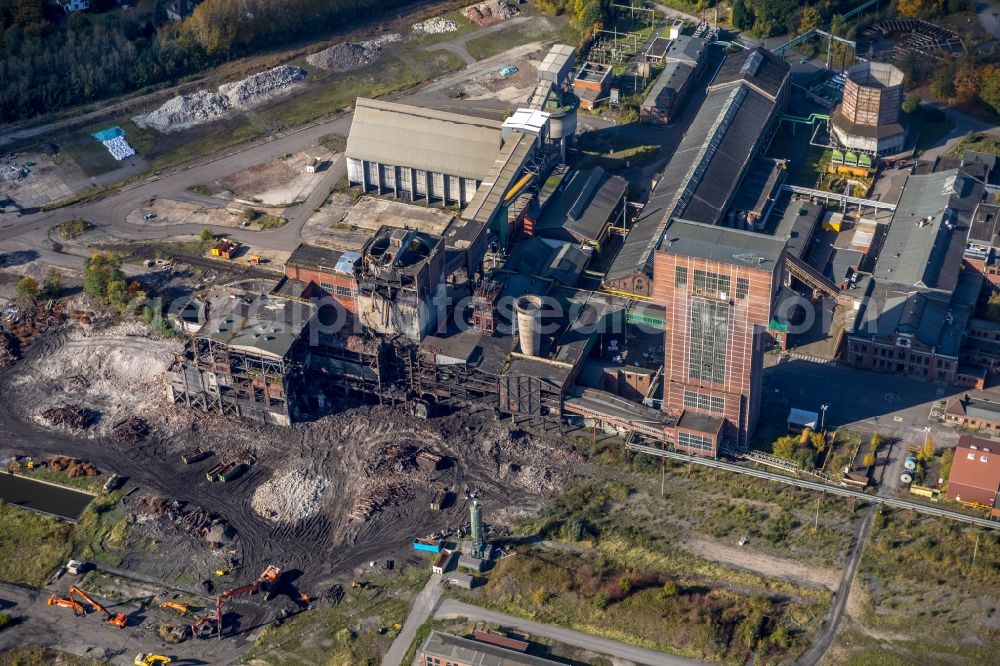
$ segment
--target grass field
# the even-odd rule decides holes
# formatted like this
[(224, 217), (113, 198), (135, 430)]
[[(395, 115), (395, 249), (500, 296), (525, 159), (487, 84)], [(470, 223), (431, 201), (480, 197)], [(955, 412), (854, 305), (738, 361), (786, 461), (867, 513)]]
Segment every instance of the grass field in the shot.
[(70, 538), (73, 528), (71, 524), (46, 516), (42, 516), (15, 506), (0, 503), (0, 581), (41, 586), (55, 568), (69, 559), (71, 552)]
[[(763, 664), (792, 657), (803, 649), (831, 597), (827, 590), (771, 578), (699, 558), (685, 550), (678, 539), (693, 529), (734, 532), (746, 527), (722, 525), (727, 516), (753, 513), (738, 508), (742, 503), (761, 513), (747, 519), (759, 533), (774, 533), (778, 549), (787, 549), (789, 539), (810, 536), (787, 522), (794, 514), (775, 505), (782, 494), (779, 489), (727, 486), (725, 478), (688, 480), (675, 469), (665, 481), (665, 499), (651, 496), (642, 467), (634, 468), (637, 486), (602, 477), (610, 468), (600, 464), (593, 478), (580, 479), (552, 502), (545, 514), (520, 526), (518, 532), (561, 543), (552, 549), (534, 548), (500, 562), (481, 592), (462, 593), (463, 598), (508, 612), (659, 650), (665, 650), (700, 659), (743, 663), (751, 650)], [(620, 454), (595, 450), (592, 459), (629, 464)], [(843, 550), (849, 538), (840, 533), (821, 549)], [(721, 499), (742, 490), (747, 501)], [(788, 497), (788, 507), (801, 503), (800, 499)], [(818, 540), (828, 538), (820, 531)]]
[(955, 157), (961, 157), (966, 150), (972, 150), (987, 153), (994, 155), (1000, 155), (1000, 137), (980, 133), (976, 133), (965, 137), (948, 152), (949, 155)]
[(909, 517), (903, 512), (892, 511), (878, 516), (859, 570), (858, 599), (851, 599), (859, 606), (843, 636), (838, 638), (834, 648), (843, 663), (859, 666), (903, 663), (976, 665), (996, 662), (1000, 647), (1000, 537), (992, 530), (979, 530), (956, 522), (922, 516)]
[(197, 131), (182, 132), (186, 139), (178, 143), (171, 149), (155, 157), (150, 164), (153, 171), (160, 170), (190, 161), (257, 138), (263, 135), (264, 131), (247, 118), (228, 120), (225, 125), (214, 124), (208, 128), (201, 128)]
[(458, 57), (446, 52), (431, 53), (410, 47), (403, 47), (377, 63), (358, 71), (321, 78), (312, 84), (312, 89), (287, 100), (249, 114), (259, 125), (280, 127), (300, 125), (335, 113), (339, 110), (352, 107), (357, 97), (377, 97), (411, 87), (423, 81), (461, 68), (463, 64)]
[(480, 591), (455, 595), (512, 614), (644, 647), (712, 661), (743, 664), (752, 650), (757, 660), (768, 661), (791, 656), (806, 645), (794, 637), (808, 629), (808, 624), (822, 616), (822, 601), (776, 594), (766, 586), (744, 580), (738, 587), (692, 572), (678, 573), (672, 553), (658, 552), (654, 544), (633, 545), (623, 537), (569, 544), (570, 548), (526, 550), (499, 562), (486, 585)]
[(114, 566), (120, 564), (126, 544), (127, 522), (120, 501), (123, 492), (119, 490), (112, 493), (99, 495), (85, 510), (72, 532), (73, 554), (80, 558)]
[(398, 632), (396, 625), (401, 625), (409, 611), (410, 601), (424, 585), (429, 575), (429, 567), (407, 569), (395, 578), (369, 581), (369, 586), (361, 589), (347, 589), (343, 600), (335, 606), (325, 605), (291, 619), (282, 625), (269, 627), (262, 631), (257, 638), (251, 651), (256, 663), (264, 663), (274, 666), (291, 666), (301, 664), (377, 664)]
[(527, 22), (517, 25), (509, 26), (489, 34), (469, 40), (466, 44), (467, 51), (475, 60), (482, 60), (493, 56), (520, 45), (551, 37), (552, 33), (543, 30), (539, 31), (533, 30)]

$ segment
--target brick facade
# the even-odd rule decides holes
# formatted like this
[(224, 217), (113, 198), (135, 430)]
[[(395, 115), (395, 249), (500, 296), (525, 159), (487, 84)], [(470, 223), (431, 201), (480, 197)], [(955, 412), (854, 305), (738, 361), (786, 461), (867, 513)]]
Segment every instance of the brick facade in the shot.
[[(725, 418), (725, 425), (721, 437), (740, 446), (745, 445), (756, 423), (760, 408), (765, 333), (771, 314), (774, 289), (781, 282), (780, 265), (771, 265), (766, 269), (661, 252), (654, 255), (653, 301), (665, 307), (667, 315), (664, 362), (664, 410), (678, 415), (685, 411)], [(706, 354), (699, 350), (698, 331), (703, 329), (699, 321), (710, 318), (717, 324), (724, 321), (724, 330), (712, 329), (716, 340), (723, 339), (724, 354), (718, 353), (706, 364)], [(727, 291), (720, 291), (714, 283), (708, 290), (696, 283), (696, 271), (728, 279)]]

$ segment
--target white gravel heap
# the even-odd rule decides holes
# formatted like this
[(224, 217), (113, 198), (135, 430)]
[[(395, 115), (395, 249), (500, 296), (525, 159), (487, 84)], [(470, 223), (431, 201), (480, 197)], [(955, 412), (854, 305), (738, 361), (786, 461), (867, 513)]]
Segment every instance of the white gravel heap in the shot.
[(398, 33), (389, 33), (374, 39), (358, 42), (343, 42), (308, 56), (306, 60), (311, 65), (327, 71), (345, 72), (360, 68), (379, 60), (382, 56), (384, 45), (400, 41), (402, 36)]
[(311, 517), (319, 510), (321, 497), (330, 484), (329, 479), (310, 475), (299, 469), (291, 469), (282, 473), (277, 474), (256, 489), (251, 499), (251, 505), (255, 512), (265, 518), (274, 522), (296, 522)]
[(132, 119), (141, 127), (149, 128), (165, 133), (220, 119), (232, 109), (249, 109), (277, 95), (285, 92), (294, 84), (304, 79), (307, 73), (304, 69), (287, 64), (249, 76), (241, 81), (221, 85), (216, 92), (202, 90), (190, 95), (183, 95), (172, 98), (150, 113), (136, 116)]
[(124, 137), (116, 137), (102, 142), (109, 151), (116, 161), (121, 161), (135, 155), (136, 151), (131, 146)]
[(251, 108), (280, 92), (284, 89), (304, 79), (308, 72), (303, 68), (287, 65), (282, 65), (272, 69), (252, 75), (240, 81), (221, 85), (218, 90), (220, 94), (227, 97), (232, 107), (239, 109)]
[(458, 30), (458, 26), (454, 21), (440, 17), (436, 17), (414, 24), (412, 27), (413, 32), (419, 34), (439, 34), (443, 33), (454, 32)]

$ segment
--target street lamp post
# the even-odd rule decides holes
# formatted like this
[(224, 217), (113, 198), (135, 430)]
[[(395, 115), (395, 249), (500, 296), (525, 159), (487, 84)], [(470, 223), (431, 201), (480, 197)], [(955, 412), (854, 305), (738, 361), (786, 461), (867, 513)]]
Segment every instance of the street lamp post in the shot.
[(924, 447), (926, 448), (929, 438), (931, 431), (932, 430), (930, 426), (925, 426), (923, 429), (925, 434)]
[(830, 405), (825, 403), (820, 405), (821, 412), (821, 416), (820, 431), (825, 433), (825, 416), (826, 412)]

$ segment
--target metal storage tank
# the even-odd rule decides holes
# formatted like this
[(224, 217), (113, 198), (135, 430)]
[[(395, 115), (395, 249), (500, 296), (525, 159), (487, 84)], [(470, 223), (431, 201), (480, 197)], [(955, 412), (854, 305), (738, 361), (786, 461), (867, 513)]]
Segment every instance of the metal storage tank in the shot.
[(913, 480), (913, 476), (908, 472), (901, 473), (900, 479), (903, 483), (910, 484)]
[(917, 462), (916, 458), (912, 457), (907, 457), (904, 461), (904, 466), (906, 470), (911, 471), (915, 470)]

